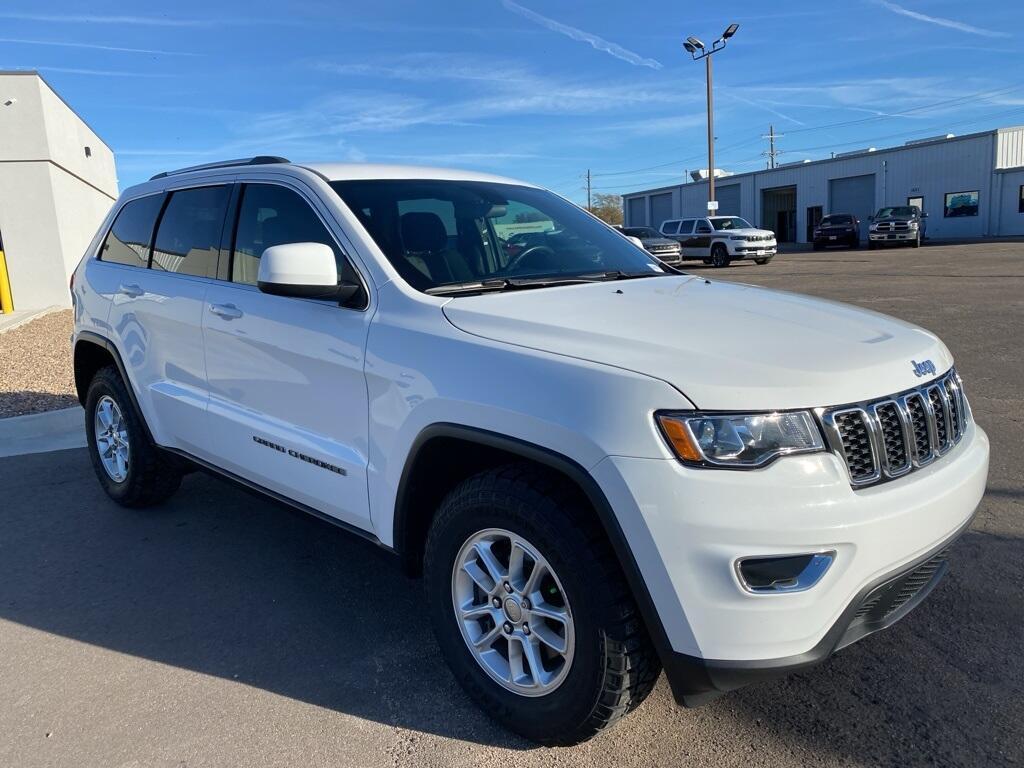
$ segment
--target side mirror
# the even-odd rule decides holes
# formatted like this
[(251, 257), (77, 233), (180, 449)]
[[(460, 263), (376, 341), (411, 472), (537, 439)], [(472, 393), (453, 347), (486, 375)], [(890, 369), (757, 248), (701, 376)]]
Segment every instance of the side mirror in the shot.
[(340, 280), (333, 249), (326, 244), (310, 242), (277, 245), (265, 249), (261, 255), (257, 279), (258, 287), (262, 292), (274, 295), (303, 298), (332, 299), (344, 302), (352, 298), (361, 288), (358, 284)]

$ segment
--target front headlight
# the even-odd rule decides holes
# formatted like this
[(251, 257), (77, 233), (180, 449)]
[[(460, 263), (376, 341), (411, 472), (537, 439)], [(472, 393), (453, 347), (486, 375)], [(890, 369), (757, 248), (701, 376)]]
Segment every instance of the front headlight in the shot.
[(873, 223), (869, 225), (869, 231), (876, 231), (878, 227), (878, 225), (874, 223)]
[(744, 236), (731, 235), (733, 236), (729, 236), (729, 239), (735, 241), (745, 241), (747, 238)]
[(919, 223), (915, 221), (911, 221), (908, 225), (909, 229), (914, 230), (918, 229), (919, 225)]
[(811, 413), (807, 411), (742, 414), (671, 412), (658, 413), (656, 417), (663, 434), (679, 459), (692, 465), (741, 468), (752, 468), (764, 466), (780, 456), (821, 451), (825, 448), (821, 434)]

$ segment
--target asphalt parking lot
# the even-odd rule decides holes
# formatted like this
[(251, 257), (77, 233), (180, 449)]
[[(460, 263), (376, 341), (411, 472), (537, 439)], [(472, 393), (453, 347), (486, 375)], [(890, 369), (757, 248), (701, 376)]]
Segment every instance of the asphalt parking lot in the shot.
[(993, 440), (989, 488), (972, 529), (953, 550), (951, 574), (929, 599), (903, 622), (845, 650), (815, 670), (739, 692), (697, 710), (676, 709), (663, 678), (647, 703), (613, 731), (575, 749), (538, 749), (492, 724), (464, 696), (444, 666), (427, 624), (418, 583), (406, 581), (386, 554), (333, 528), (197, 473), (187, 477), (179, 494), (161, 509), (140, 513), (119, 509), (102, 495), (83, 449), (0, 460), (0, 766), (309, 766), (646, 765), (671, 766), (886, 765), (994, 766), (1024, 763), (1024, 334), (1024, 243), (996, 243), (895, 250), (782, 254), (766, 267), (743, 264), (724, 270), (693, 268), (709, 278), (737, 280), (843, 300), (918, 323), (940, 334), (955, 355), (977, 418)]

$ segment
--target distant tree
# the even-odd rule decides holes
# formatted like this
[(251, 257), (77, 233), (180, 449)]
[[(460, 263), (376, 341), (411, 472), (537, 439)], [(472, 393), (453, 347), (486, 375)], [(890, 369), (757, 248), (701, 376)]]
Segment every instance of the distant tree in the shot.
[(592, 204), (589, 210), (608, 224), (617, 225), (622, 225), (624, 220), (623, 215), (623, 200), (621, 195), (596, 193), (593, 197)]

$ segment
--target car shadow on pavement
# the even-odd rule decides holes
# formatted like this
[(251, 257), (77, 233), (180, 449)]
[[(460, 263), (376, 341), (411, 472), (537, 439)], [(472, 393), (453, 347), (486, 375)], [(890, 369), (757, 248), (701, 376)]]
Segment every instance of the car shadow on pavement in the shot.
[(58, 394), (47, 392), (24, 390), (17, 391), (0, 391), (0, 419), (12, 417), (39, 413), (72, 407), (79, 404), (76, 396), (72, 394)]
[[(156, 509), (132, 511), (115, 506), (99, 489), (84, 449), (0, 459), (0, 618), (92, 645), (237, 682), (367, 720), (485, 745), (524, 750), (534, 746), (491, 722), (458, 687), (439, 654), (426, 617), (421, 585), (404, 577), (391, 554), (326, 524), (200, 473), (189, 475), (173, 500)], [(1021, 652), (1024, 611), (1018, 586), (1024, 582), (1024, 539), (970, 532), (953, 549), (951, 573), (928, 600), (901, 623), (845, 650), (814, 670), (738, 691), (703, 708), (666, 720), (665, 728), (694, 728), (693, 739), (727, 739), (730, 720), (741, 738), (786, 746), (797, 762), (881, 765), (942, 764), (1000, 765), (1021, 755), (1020, 737), (1024, 711), (1024, 657)]]
[(321, 521), (271, 502), (199, 472), (186, 477), (178, 494), (159, 508), (135, 511), (120, 508), (105, 497), (95, 481), (85, 449), (0, 459), (0, 618), (93, 645), (230, 680), (373, 721), (505, 748), (528, 749), (534, 746), (489, 721), (463, 694), (441, 657), (428, 624), (421, 584), (404, 577), (393, 555)]

